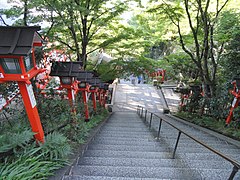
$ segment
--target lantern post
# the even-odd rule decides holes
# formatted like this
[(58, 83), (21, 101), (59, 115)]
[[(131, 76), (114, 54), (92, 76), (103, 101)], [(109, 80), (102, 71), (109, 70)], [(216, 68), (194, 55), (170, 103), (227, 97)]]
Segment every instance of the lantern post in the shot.
[(99, 90), (99, 86), (98, 84), (100, 83), (100, 79), (98, 78), (93, 78), (91, 81), (91, 86), (89, 90), (91, 94), (92, 98), (94, 112), (96, 113), (97, 111), (97, 107), (96, 96)]
[(235, 78), (233, 82), (232, 80), (232, 83), (234, 87), (234, 89), (229, 92), (234, 96), (234, 97), (228, 116), (226, 120), (226, 125), (227, 127), (230, 123), (232, 119), (233, 115), (234, 108), (235, 110), (238, 106), (240, 102), (240, 78)]
[(78, 86), (78, 82), (76, 79), (77, 74), (78, 76), (79, 71), (82, 67), (82, 63), (80, 62), (55, 62), (52, 64), (50, 76), (58, 76), (60, 79), (61, 87), (60, 85), (59, 89), (67, 89), (67, 94), (69, 102), (72, 107), (72, 112), (76, 112), (75, 105), (74, 107), (75, 100), (75, 96), (78, 90), (77, 84)]
[(0, 44), (0, 83), (11, 81), (17, 81), (23, 100), (26, 111), (32, 130), (35, 134), (35, 139), (40, 142), (44, 143), (44, 134), (40, 119), (37, 108), (35, 98), (30, 80), (43, 70), (37, 68), (34, 52), (34, 46), (42, 46), (42, 39), (37, 32), (40, 28), (40, 26), (28, 27), (20, 27), (4, 26), (0, 26), (0, 35), (1, 39)]
[(88, 94), (87, 94), (89, 91), (90, 86), (89, 85), (86, 81), (80, 81), (78, 85), (78, 89), (81, 93), (82, 92), (83, 101), (84, 105), (85, 121), (85, 122), (89, 122), (90, 116), (89, 116), (88, 101)]
[(89, 71), (81, 71), (78, 73), (77, 80), (79, 81), (78, 86), (78, 91), (82, 93), (83, 101), (84, 105), (85, 121), (86, 122), (88, 122), (90, 119), (88, 105), (88, 94), (90, 91), (90, 89), (91, 85), (89, 83), (91, 80), (93, 76), (93, 72)]
[(108, 92), (108, 86), (110, 86), (106, 83), (100, 83), (99, 92), (99, 104), (104, 107), (105, 107), (107, 94)]

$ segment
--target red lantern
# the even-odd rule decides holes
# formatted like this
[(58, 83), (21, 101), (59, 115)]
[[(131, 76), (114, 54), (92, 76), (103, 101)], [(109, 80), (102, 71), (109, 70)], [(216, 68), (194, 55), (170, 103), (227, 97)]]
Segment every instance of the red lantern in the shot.
[(1, 39), (0, 44), (0, 83), (11, 81), (17, 81), (19, 86), (20, 92), (22, 96), (25, 107), (32, 129), (35, 134), (35, 138), (39, 141), (44, 142), (44, 134), (43, 130), (36, 105), (36, 102), (32, 87), (30, 80), (43, 70), (37, 68), (34, 51), (34, 46), (42, 46), (42, 39), (36, 31), (40, 30), (40, 26), (32, 27), (10, 27), (0, 26), (0, 35)]

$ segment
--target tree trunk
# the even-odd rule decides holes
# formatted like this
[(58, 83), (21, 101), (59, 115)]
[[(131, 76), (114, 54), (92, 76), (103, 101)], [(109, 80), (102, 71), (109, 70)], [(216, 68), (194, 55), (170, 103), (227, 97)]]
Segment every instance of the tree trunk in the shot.
[(27, 22), (28, 8), (28, 0), (24, 0), (24, 10), (23, 23), (24, 26), (27, 26)]
[(84, 17), (84, 19), (82, 19), (83, 30), (82, 33), (83, 33), (82, 38), (82, 49), (81, 60), (83, 63), (83, 67), (85, 70), (87, 63), (87, 49), (88, 41), (87, 26), (87, 17)]

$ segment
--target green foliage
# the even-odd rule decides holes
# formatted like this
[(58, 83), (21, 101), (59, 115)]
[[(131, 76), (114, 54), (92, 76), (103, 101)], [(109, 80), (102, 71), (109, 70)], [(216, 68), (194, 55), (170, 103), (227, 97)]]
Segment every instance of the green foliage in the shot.
[[(13, 25), (23, 26), (30, 25), (39, 25), (44, 19), (44, 12), (42, 12), (39, 8), (41, 5), (41, 1), (39, 0), (33, 0), (35, 1), (27, 0), (21, 0), (17, 1), (13, 0), (10, 0), (7, 2), (11, 4), (11, 8), (7, 9), (0, 9), (0, 15), (6, 15), (7, 18), (10, 18), (13, 23)], [(35, 12), (38, 11), (38, 13)]]
[(239, 35), (240, 29), (240, 18), (239, 13), (237, 13), (233, 11), (230, 8), (230, 10), (223, 12), (220, 17), (217, 26), (216, 31), (216, 35), (215, 35), (218, 41), (223, 42), (228, 42), (234, 38), (238, 33)]
[(15, 152), (16, 152), (16, 148), (20, 148), (18, 147), (24, 148), (27, 144), (33, 137), (34, 133), (30, 130), (24, 130), (26, 131), (16, 133), (6, 132), (2, 135), (0, 135), (0, 153), (6, 152), (13, 149), (14, 151)]
[[(47, 122), (45, 125), (45, 129), (50, 129), (54, 127), (59, 127), (61, 124), (69, 121), (68, 125), (59, 130), (61, 133), (55, 131), (52, 133), (45, 136), (45, 143), (38, 146), (29, 143), (33, 136), (33, 133), (29, 130), (23, 131), (21, 126), (14, 127), (14, 131), (18, 128), (19, 133), (7, 133), (8, 129), (0, 136), (0, 152), (5, 152), (13, 148), (17, 151), (11, 156), (6, 157), (3, 162), (0, 163), (0, 174), (2, 179), (14, 179), (18, 180), (27, 179), (47, 179), (47, 177), (51, 176), (55, 170), (60, 168), (67, 164), (67, 159), (72, 149), (72, 145), (75, 144), (84, 143), (86, 138), (89, 134), (90, 130), (99, 124), (108, 114), (107, 110), (103, 110), (103, 111), (91, 118), (90, 123), (85, 123), (83, 119), (79, 118), (79, 114), (73, 115), (69, 115), (70, 120), (64, 116), (55, 120), (51, 119), (52, 123), (49, 128)], [(56, 115), (55, 112), (58, 112), (60, 114), (70, 114), (70, 110), (63, 105), (60, 105), (56, 100), (60, 101), (59, 99), (55, 99), (56, 101), (53, 100), (52, 101), (52, 107), (51, 112)], [(49, 107), (43, 101), (41, 108), (46, 108), (45, 109), (48, 113)], [(62, 101), (66, 104), (69, 102)], [(43, 109), (41, 113), (45, 113)], [(57, 109), (62, 107), (64, 109)], [(23, 119), (19, 120), (23, 122)]]
[(229, 136), (235, 139), (240, 140), (239, 126), (231, 125), (231, 126), (226, 128), (225, 125), (225, 121), (226, 120), (222, 119), (217, 120), (216, 118), (208, 116), (200, 116), (199, 114), (186, 112), (180, 112), (176, 114), (177, 116), (182, 118), (185, 120), (201, 126), (211, 129), (227, 136)]
[(230, 105), (233, 97), (229, 94), (228, 90), (230, 87), (230, 83), (224, 83), (226, 84), (221, 84), (217, 89), (216, 96), (212, 98), (211, 99), (209, 102), (209, 107), (210, 115), (216, 118), (217, 119), (226, 118), (230, 109)]
[(37, 99), (38, 103), (38, 110), (41, 121), (44, 128), (45, 132), (48, 132), (52, 130), (57, 128), (59, 126), (64, 124), (68, 122), (71, 123), (72, 116), (70, 112), (71, 112), (71, 108), (69, 103), (68, 100), (60, 99), (60, 97), (55, 95), (53, 96), (49, 95), (48, 98), (43, 98), (45, 97), (39, 96)]
[[(57, 94), (50, 93), (45, 97), (37, 96), (37, 101), (39, 113), (44, 130), (44, 132), (51, 133), (45, 136), (45, 140), (44, 144), (37, 144), (33, 139), (33, 133), (29, 130), (30, 126), (25, 113), (22, 108), (14, 109), (14, 116), (8, 117), (11, 124), (6, 122), (1, 122), (0, 127), (0, 153), (5, 154), (0, 160), (0, 179), (45, 179), (54, 173), (55, 170), (60, 168), (67, 164), (67, 160), (72, 151), (72, 147), (84, 143), (92, 128), (93, 128), (106, 117), (108, 113), (104, 110), (98, 107), (99, 113), (91, 118), (90, 123), (85, 123), (82, 115), (83, 113), (83, 106), (82, 102), (77, 102), (77, 114), (71, 113), (71, 108), (68, 101), (60, 98)], [(9, 106), (10, 109), (17, 108), (14, 106)], [(19, 107), (23, 106), (21, 103)], [(6, 151), (8, 155), (6, 158)]]
[[(184, 53), (173, 53), (168, 56), (166, 56), (161, 60), (158, 63), (161, 68), (166, 69), (168, 79), (172, 79), (180, 81), (187, 83), (191, 82), (197, 79), (198, 77), (198, 72), (194, 65), (189, 56)], [(181, 77), (180, 75), (181, 72)]]
[(48, 134), (45, 139), (45, 143), (40, 146), (41, 147), (41, 151), (45, 154), (45, 156), (49, 158), (49, 160), (54, 160), (63, 159), (67, 157), (71, 152), (71, 147), (69, 141), (66, 136), (57, 132), (53, 132), (52, 134)]
[(221, 72), (219, 75), (221, 79), (221, 80), (230, 82), (234, 77), (239, 77), (240, 75), (240, 68), (239, 70), (240, 64), (240, 55), (239, 51), (240, 41), (240, 25), (239, 27), (239, 31), (236, 32), (237, 34), (233, 36), (232, 35), (232, 39), (229, 44), (226, 48), (226, 52), (222, 58), (220, 60), (221, 67)]
[(65, 164), (67, 163), (62, 160), (58, 160), (54, 161), (48, 160), (49, 156), (45, 156), (46, 154), (47, 153), (43, 152), (41, 147), (37, 147), (29, 149), (25, 152), (17, 154), (19, 155), (13, 159), (6, 159), (4, 163), (0, 164), (1, 168), (0, 169), (0, 174), (2, 179), (26, 180), (31, 179), (46, 179), (47, 176), (53, 175), (53, 171), (60, 168), (61, 167)]

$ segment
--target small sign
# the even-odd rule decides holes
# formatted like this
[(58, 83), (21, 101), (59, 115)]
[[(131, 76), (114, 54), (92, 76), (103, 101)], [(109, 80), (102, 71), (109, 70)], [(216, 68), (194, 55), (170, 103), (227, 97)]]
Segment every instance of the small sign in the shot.
[(72, 101), (75, 102), (74, 90), (73, 89), (71, 90), (72, 96)]
[(232, 103), (232, 107), (235, 107), (236, 101), (237, 103), (237, 98), (235, 97)]
[(34, 94), (33, 89), (31, 84), (27, 85), (29, 84), (26, 84), (27, 89), (30, 100), (32, 107), (33, 109), (36, 105), (36, 100)]
[(3, 73), (0, 73), (0, 78), (4, 78), (4, 77)]

